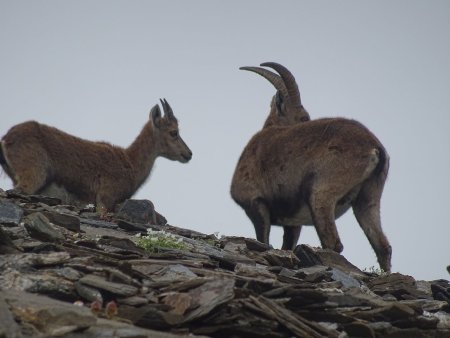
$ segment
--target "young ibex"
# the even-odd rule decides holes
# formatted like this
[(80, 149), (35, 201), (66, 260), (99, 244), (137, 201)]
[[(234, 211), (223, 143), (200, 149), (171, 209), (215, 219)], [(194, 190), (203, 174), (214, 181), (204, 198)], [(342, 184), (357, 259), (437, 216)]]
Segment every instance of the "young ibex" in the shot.
[(150, 118), (138, 136), (128, 148), (122, 148), (103, 142), (92, 142), (70, 135), (55, 128), (32, 121), (13, 126), (1, 140), (0, 162), (5, 171), (12, 180), (16, 190), (28, 194), (40, 193), (55, 185), (62, 188), (81, 201), (95, 203), (99, 211), (112, 211), (115, 205), (132, 196), (148, 177), (156, 159), (159, 156), (185, 163), (191, 159), (192, 153), (179, 134), (178, 123), (168, 102), (164, 98), (161, 102), (165, 114), (162, 118), (159, 106), (155, 105), (150, 112)]
[(389, 166), (389, 156), (380, 141), (365, 127), (356, 121), (342, 118), (327, 118), (309, 121), (309, 116), (301, 103), (299, 91), (292, 74), (284, 67), (275, 63), (265, 63), (260, 66), (268, 66), (276, 70), (282, 77), (263, 68), (253, 67), (242, 67), (241, 69), (253, 71), (268, 79), (279, 90), (272, 101), (270, 114), (262, 130), (253, 136), (245, 148), (239, 160), (232, 180), (231, 189), (232, 198), (243, 208), (255, 227), (257, 239), (262, 242), (269, 243), (270, 224), (283, 226), (284, 232), (282, 248), (292, 250), (296, 246), (302, 225), (314, 225), (323, 247), (342, 253), (343, 247), (337, 232), (335, 220), (352, 207), (357, 220), (375, 251), (379, 264), (384, 271), (391, 271), (391, 247), (381, 228), (380, 215), (380, 201)]

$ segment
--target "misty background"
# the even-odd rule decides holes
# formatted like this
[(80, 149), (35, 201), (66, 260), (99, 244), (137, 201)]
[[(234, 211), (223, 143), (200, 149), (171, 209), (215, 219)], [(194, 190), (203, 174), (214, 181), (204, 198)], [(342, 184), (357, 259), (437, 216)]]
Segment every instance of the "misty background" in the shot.
[[(229, 188), (235, 166), (242, 150), (252, 135), (261, 129), (269, 110), (270, 99), (276, 91), (269, 82), (255, 74), (238, 70), (239, 66), (256, 66), (265, 61), (274, 61), (285, 65), (297, 78), (304, 106), (313, 118), (338, 116), (356, 119), (368, 127), (384, 144), (391, 158), (391, 166), (382, 201), (382, 225), (393, 248), (393, 270), (422, 279), (450, 278), (445, 268), (450, 264), (449, 244), (450, 140), (449, 126), (450, 116), (450, 1), (393, 1), (213, 1), (106, 1), (44, 1), (0, 0), (0, 134), (4, 135), (11, 126), (27, 120), (36, 120), (88, 140), (101, 140), (125, 147), (131, 143), (147, 120), (150, 108), (163, 97), (169, 101), (179, 121), (181, 135), (193, 152), (193, 159), (187, 165), (159, 158), (150, 177), (133, 198), (150, 199), (171, 224), (207, 233), (254, 237), (254, 228), (244, 212), (230, 197)], [(345, 257), (360, 268), (378, 267), (374, 252), (350, 211), (337, 221)], [(303, 227), (299, 242), (319, 246), (314, 227)], [(281, 228), (273, 226), (271, 232), (271, 244), (279, 249), (282, 239)], [(3, 172), (0, 176), (0, 188), (12, 188), (10, 179)]]

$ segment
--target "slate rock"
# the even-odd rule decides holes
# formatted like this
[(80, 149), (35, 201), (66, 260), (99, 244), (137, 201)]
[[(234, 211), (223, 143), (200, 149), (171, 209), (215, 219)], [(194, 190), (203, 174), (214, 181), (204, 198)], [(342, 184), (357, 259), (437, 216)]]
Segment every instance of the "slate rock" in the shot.
[(123, 306), (119, 307), (119, 316), (127, 319), (131, 321), (138, 326), (153, 329), (167, 330), (171, 327), (180, 323), (183, 317), (174, 313), (169, 312), (172, 308), (171, 306), (163, 304), (148, 304), (138, 308)]
[(235, 265), (234, 271), (237, 275), (251, 277), (264, 279), (263, 278), (275, 279), (276, 275), (274, 273), (270, 272), (266, 266), (258, 265), (255, 266), (246, 264), (239, 263)]
[(119, 296), (123, 296), (127, 297), (136, 295), (140, 289), (131, 285), (121, 283), (117, 283), (108, 281), (100, 276), (92, 274), (83, 277), (78, 281), (81, 283), (96, 288), (107, 291), (111, 293)]
[(120, 219), (117, 222), (118, 227), (124, 230), (129, 231), (135, 231), (144, 232), (148, 229), (144, 225), (136, 223), (134, 223)]
[(405, 304), (409, 306), (419, 313), (421, 311), (433, 312), (444, 311), (444, 310), (449, 308), (449, 303), (446, 301), (435, 300), (423, 299), (418, 299), (414, 300), (404, 300), (400, 303)]
[(301, 244), (297, 246), (294, 250), (295, 255), (300, 259), (300, 266), (307, 267), (317, 265), (322, 265), (334, 268), (337, 268), (344, 272), (348, 274), (352, 274), (353, 277), (360, 279), (366, 279), (366, 275), (359, 269), (354, 265), (349, 262), (344, 256), (330, 249), (314, 248), (308, 245)]
[(272, 250), (264, 251), (263, 256), (271, 265), (276, 266), (280, 266), (288, 268), (294, 268), (298, 266), (300, 262), (296, 255), (291, 251), (290, 250), (286, 250), (270, 249)]
[(426, 293), (422, 291), (417, 288), (416, 283), (413, 277), (407, 275), (403, 275), (399, 273), (393, 273), (391, 274), (382, 275), (367, 282), (368, 287), (377, 294), (382, 295), (391, 294), (399, 300), (405, 299), (422, 298), (431, 298)]
[(40, 254), (30, 253), (25, 253), (10, 255), (0, 255), (0, 266), (4, 269), (9, 268), (20, 269), (24, 268), (25, 269), (31, 267), (36, 268), (52, 266), (59, 265), (65, 263), (70, 259), (70, 255), (65, 252), (53, 252), (49, 253), (44, 253)]
[(192, 279), (197, 277), (197, 275), (184, 265), (176, 264), (165, 267), (152, 275), (152, 280), (158, 282), (173, 282), (173, 283), (187, 280), (188, 279)]
[(26, 287), (26, 291), (37, 294), (46, 295), (52, 298), (72, 302), (78, 300), (72, 283), (64, 280), (50, 276), (44, 276), (37, 278), (35, 276), (31, 276), (32, 280), (32, 284)]
[(224, 278), (222, 279), (217, 279), (209, 281), (198, 287), (188, 292), (194, 303), (192, 306), (195, 309), (187, 313), (183, 321), (185, 323), (198, 319), (210, 313), (219, 306), (233, 299), (234, 295), (235, 280), (228, 278)]
[(320, 265), (317, 265), (313, 266), (299, 269), (295, 272), (294, 277), (300, 278), (304, 280), (304, 281), (311, 282), (330, 281), (332, 280), (331, 276), (332, 276), (331, 268), (324, 266)]
[(303, 267), (311, 267), (317, 265), (323, 265), (320, 263), (322, 263), (318, 256), (315, 253), (313, 248), (307, 245), (301, 244), (302, 245), (297, 245), (293, 252), (299, 259), (301, 263), (300, 266)]
[(61, 213), (53, 212), (43, 212), (44, 215), (48, 218), (50, 222), (54, 224), (65, 228), (71, 231), (76, 232), (80, 232), (80, 222), (79, 218), (71, 215)]
[[(292, 251), (277, 250), (251, 239), (232, 237), (218, 239), (213, 236), (169, 225), (144, 224), (117, 219), (111, 214), (107, 215), (109, 221), (99, 218), (99, 214), (89, 214), (74, 207), (50, 207), (41, 201), (30, 203), (30, 197), (11, 198), (16, 204), (26, 202), (25, 213), (64, 214), (80, 217), (81, 231), (75, 235), (65, 235), (69, 232), (59, 226), (53, 226), (66, 236), (61, 242), (44, 243), (30, 238), (23, 226), (3, 228), (15, 245), (26, 253), (0, 255), (0, 290), (32, 291), (49, 297), (61, 298), (78, 306), (65, 303), (67, 310), (33, 310), (33, 306), (21, 304), (19, 309), (10, 296), (0, 298), (0, 336), (48, 337), (81, 338), (117, 337), (126, 338), (156, 337), (167, 338), (205, 334), (211, 337), (268, 337), (272, 338), (309, 337), (450, 337), (450, 304), (445, 300), (450, 290), (448, 281), (415, 281), (411, 277), (393, 274), (380, 275), (363, 273), (335, 252), (306, 246), (298, 246), (294, 257)], [(136, 237), (117, 227), (122, 222), (140, 227), (139, 232), (149, 228), (165, 231), (181, 238), (188, 248), (181, 250), (168, 249), (159, 253), (148, 253), (135, 246)], [(157, 328), (166, 332), (151, 331), (128, 324), (133, 323), (150, 328)], [(88, 317), (68, 311), (79, 306)], [(110, 311), (106, 309), (106, 304), (118, 304)], [(30, 253), (31, 249), (44, 253)], [(0, 192), (0, 198), (9, 198)], [(51, 308), (60, 308), (55, 302)], [(26, 292), (22, 297), (31, 298)]]
[(434, 299), (438, 300), (445, 301), (449, 304), (450, 304), (450, 284), (448, 281), (442, 280), (436, 280), (438, 281), (434, 281), (431, 285), (431, 289), (433, 296)]
[(23, 216), (23, 209), (15, 204), (15, 203), (5, 200), (7, 201), (0, 201), (0, 224), (3, 224), (9, 226), (17, 226), (20, 222)]
[(8, 304), (13, 314), (21, 322), (34, 326), (38, 331), (46, 336), (60, 336), (68, 333), (82, 330), (87, 328), (96, 323), (96, 317), (86, 308), (55, 300), (43, 296), (11, 290), (2, 290), (0, 293)]
[(21, 252), (18, 248), (13, 242), (10, 238), (9, 234), (0, 226), (0, 254), (10, 254), (19, 253)]
[(25, 219), (25, 227), (30, 236), (34, 238), (42, 241), (53, 242), (59, 242), (64, 240), (64, 236), (61, 231), (51, 224), (47, 217), (45, 217), (41, 212), (37, 212), (27, 216)]
[(272, 249), (272, 246), (268, 244), (263, 243), (256, 240), (254, 239), (246, 238), (244, 239), (247, 249), (254, 251), (260, 252), (264, 252), (269, 250)]
[(108, 338), (112, 337), (117, 338), (180, 338), (184, 337), (195, 338), (208, 338), (208, 337), (191, 334), (177, 334), (141, 328), (123, 322), (104, 319), (99, 317), (96, 324), (83, 331), (78, 333), (71, 333), (70, 338)]
[(341, 282), (344, 288), (356, 287), (360, 287), (361, 286), (361, 282), (354, 278), (349, 274), (348, 274), (337, 268), (333, 268), (331, 269), (332, 273), (331, 278), (336, 281), (337, 281)]
[(172, 311), (171, 309), (170, 312), (178, 315), (184, 315), (185, 312), (193, 305), (194, 301), (192, 297), (189, 294), (185, 293), (175, 293), (175, 292), (166, 295), (163, 300), (163, 303), (172, 307)]
[(118, 227), (119, 226), (115, 223), (101, 220), (98, 220), (86, 218), (82, 217), (84, 218), (80, 218), (80, 222), (83, 224), (86, 224), (95, 227), (113, 229), (117, 229)]
[(133, 296), (131, 297), (118, 299), (118, 303), (121, 304), (129, 305), (134, 307), (139, 306), (145, 305), (149, 303), (149, 301), (147, 298), (138, 296)]
[(302, 279), (310, 275), (318, 273), (327, 273), (325, 272), (329, 271), (329, 267), (321, 265), (314, 265), (314, 266), (303, 268), (298, 269), (295, 274), (295, 277), (302, 278)]
[(77, 292), (80, 297), (86, 300), (91, 302), (98, 301), (103, 304), (103, 297), (100, 291), (95, 288), (85, 285), (80, 282), (76, 282), (74, 285)]
[(54, 270), (54, 273), (58, 275), (59, 276), (63, 277), (68, 280), (72, 281), (76, 281), (82, 277), (82, 274), (78, 271), (70, 267), (65, 267), (58, 269)]
[(0, 320), (1, 324), (0, 329), (0, 337), (15, 338), (21, 338), (22, 336), (21, 331), (19, 326), (16, 322), (11, 312), (10, 312), (8, 304), (5, 301), (4, 297), (0, 292)]
[(139, 200), (129, 199), (122, 203), (119, 210), (116, 215), (117, 219), (121, 219), (135, 223), (144, 224), (158, 224), (156, 215), (153, 203), (148, 200)]
[(344, 324), (345, 331), (352, 337), (361, 337), (374, 338), (376, 337), (375, 332), (372, 327), (364, 323), (355, 321), (355, 322), (350, 323), (348, 324)]
[(415, 310), (405, 304), (397, 302), (381, 307), (367, 311), (360, 311), (354, 314), (356, 317), (362, 319), (373, 321), (392, 321), (396, 320), (407, 319), (415, 314)]
[(29, 195), (23, 194), (13, 189), (6, 191), (8, 197), (11, 198), (17, 198), (33, 203), (43, 203), (49, 206), (53, 206), (61, 204), (61, 199), (48, 196), (40, 195)]

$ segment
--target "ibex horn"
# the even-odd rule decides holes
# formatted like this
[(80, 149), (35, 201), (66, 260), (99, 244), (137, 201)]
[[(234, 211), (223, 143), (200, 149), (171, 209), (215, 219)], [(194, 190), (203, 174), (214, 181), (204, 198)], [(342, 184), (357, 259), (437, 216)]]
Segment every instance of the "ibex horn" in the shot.
[(256, 73), (267, 79), (278, 91), (280, 91), (283, 96), (284, 97), (288, 98), (289, 94), (287, 89), (284, 83), (282, 78), (279, 75), (272, 72), (266, 69), (258, 67), (254, 67), (244, 66), (246, 67), (241, 67), (238, 69), (244, 70), (251, 71)]
[(301, 105), (301, 101), (299, 89), (295, 79), (291, 72), (285, 67), (280, 64), (273, 62), (266, 62), (259, 65), (272, 68), (278, 72), (283, 80), (287, 90), (288, 95), (286, 97), (290, 103), (293, 107), (297, 107)]
[(170, 119), (175, 119), (176, 121), (175, 115), (174, 117), (173, 111), (166, 99), (160, 99), (160, 101), (162, 105), (164, 112), (165, 116)]

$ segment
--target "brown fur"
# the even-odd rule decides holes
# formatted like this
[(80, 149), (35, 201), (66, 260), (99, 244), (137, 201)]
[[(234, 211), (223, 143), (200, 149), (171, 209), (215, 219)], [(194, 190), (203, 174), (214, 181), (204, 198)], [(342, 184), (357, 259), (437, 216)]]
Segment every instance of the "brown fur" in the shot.
[[(33, 194), (48, 190), (55, 185), (61, 187), (79, 200), (89, 203), (95, 203), (99, 209), (112, 210), (116, 204), (132, 196), (144, 182), (150, 173), (156, 158), (160, 156), (185, 163), (190, 160), (192, 153), (178, 134), (178, 122), (171, 111), (162, 118), (158, 104), (151, 111), (149, 120), (133, 143), (126, 149), (103, 142), (94, 142), (81, 139), (49, 126), (33, 121), (26, 122), (12, 127), (2, 139), (2, 149), (3, 159), (1, 163), (5, 171), (13, 181), (15, 189), (27, 194)], [(162, 107), (170, 109), (165, 100)]]
[[(269, 243), (270, 224), (284, 226), (283, 249), (294, 249), (297, 243), (302, 225), (310, 225), (314, 224), (323, 247), (341, 252), (343, 247), (336, 229), (335, 220), (352, 207), (358, 222), (372, 245), (382, 269), (390, 272), (391, 264), (391, 247), (381, 228), (380, 213), (380, 201), (389, 166), (389, 158), (386, 151), (378, 139), (366, 128), (356, 121), (340, 118), (333, 118), (314, 120), (303, 123), (294, 122), (289, 125), (272, 117), (273, 124), (267, 125), (251, 139), (245, 148), (239, 160), (232, 180), (231, 191), (232, 198), (243, 208), (253, 223), (259, 241)], [(273, 103), (270, 115), (283, 114)]]

